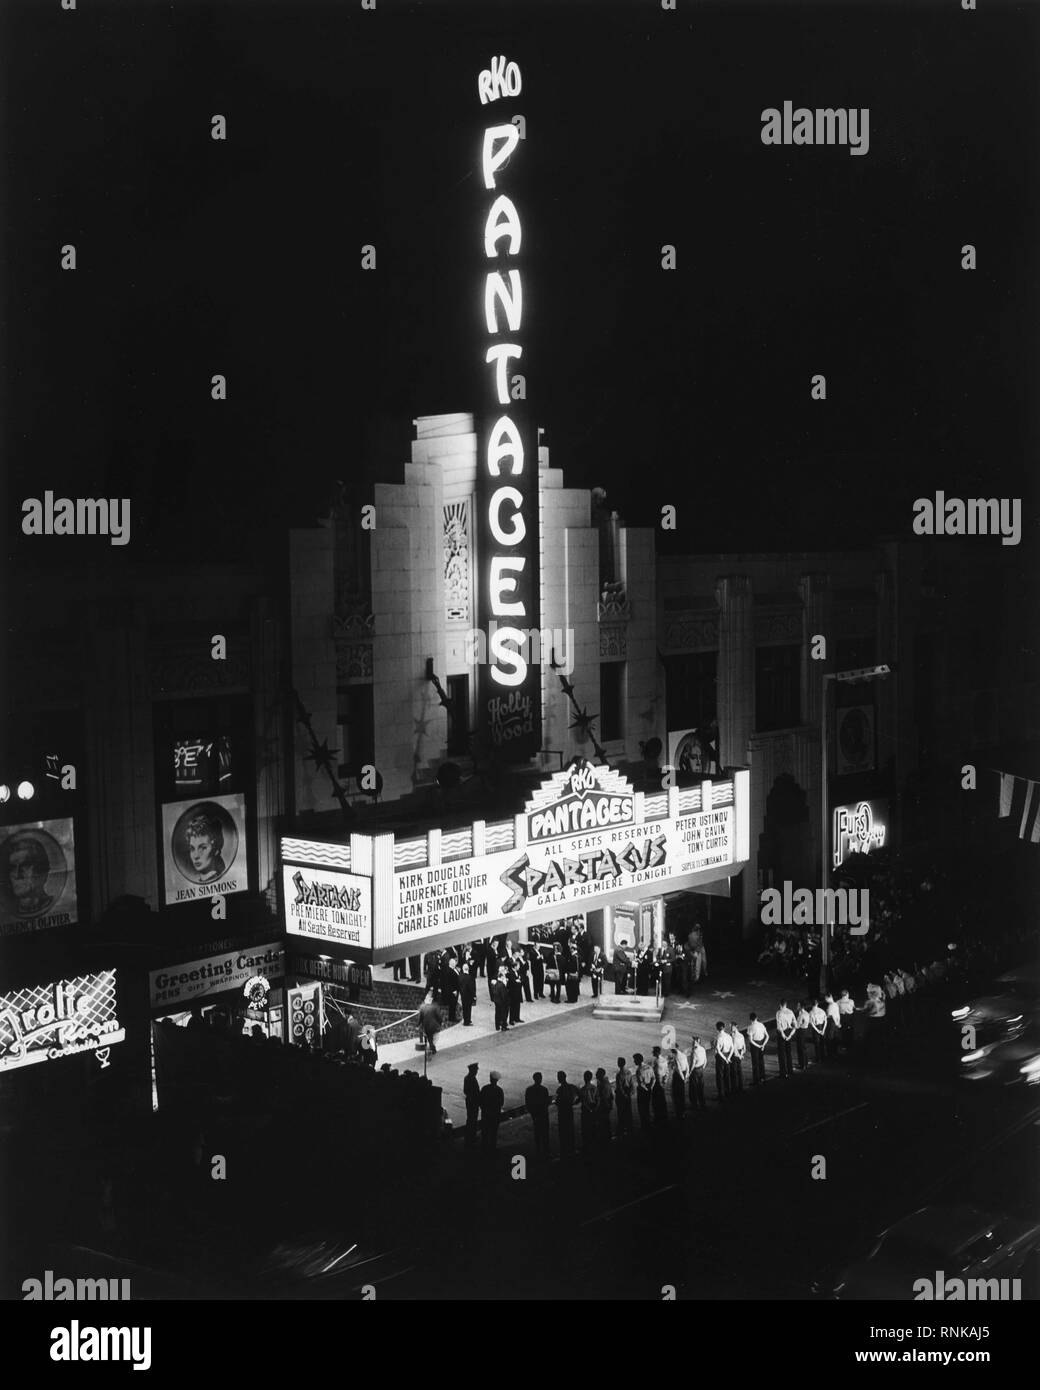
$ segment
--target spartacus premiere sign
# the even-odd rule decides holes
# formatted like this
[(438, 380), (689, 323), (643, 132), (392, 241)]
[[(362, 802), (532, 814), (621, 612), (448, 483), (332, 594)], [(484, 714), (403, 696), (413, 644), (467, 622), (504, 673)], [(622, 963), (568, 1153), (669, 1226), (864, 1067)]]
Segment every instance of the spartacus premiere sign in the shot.
[(368, 952), (372, 944), (372, 885), (370, 879), (338, 870), (322, 868), (283, 866), (283, 881), (286, 929), (290, 934), (326, 941)]
[(627, 781), (614, 771), (585, 763), (553, 777), (528, 804), (525, 815), (528, 832), (527, 846), (394, 873), (393, 940), (403, 946), (415, 940), (472, 927), (475, 936), (491, 923), (507, 926), (550, 919), (557, 909), (587, 909), (646, 885), (660, 884), (662, 892), (674, 886), (673, 879), (716, 869), (723, 872), (736, 862), (735, 807), (729, 804), (678, 816), (636, 821), (636, 798)]

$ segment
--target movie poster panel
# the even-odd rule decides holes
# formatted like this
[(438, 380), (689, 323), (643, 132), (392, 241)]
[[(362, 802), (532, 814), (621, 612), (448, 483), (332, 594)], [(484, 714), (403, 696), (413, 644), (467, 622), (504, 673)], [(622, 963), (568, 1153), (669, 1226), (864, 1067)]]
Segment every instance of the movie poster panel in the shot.
[(0, 830), (0, 935), (6, 936), (78, 923), (73, 820), (68, 819), (33, 822)]
[(162, 809), (165, 885), (165, 903), (170, 905), (247, 891), (248, 879), (244, 796), (237, 794), (164, 804)]
[(873, 705), (865, 704), (841, 708), (836, 711), (836, 756), (837, 772), (838, 776), (856, 773), (874, 771), (876, 766), (875, 743), (875, 713)]
[(328, 941), (370, 953), (372, 945), (371, 879), (336, 870), (284, 866), (283, 878), (286, 930), (290, 934)]

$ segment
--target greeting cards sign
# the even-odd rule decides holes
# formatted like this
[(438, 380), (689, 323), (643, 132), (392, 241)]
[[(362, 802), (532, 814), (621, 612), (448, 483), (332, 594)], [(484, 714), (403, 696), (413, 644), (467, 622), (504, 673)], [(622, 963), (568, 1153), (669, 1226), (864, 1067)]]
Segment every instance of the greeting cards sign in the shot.
[(8, 935), (73, 924), (78, 922), (73, 821), (69, 819), (32, 822), (0, 831), (0, 934)]
[(246, 844), (245, 804), (243, 795), (227, 795), (200, 800), (190, 800), (164, 804), (162, 811), (166, 904), (174, 904), (247, 891), (248, 883)]
[(87, 1051), (95, 1051), (103, 1067), (108, 1065), (108, 1048), (126, 1038), (117, 1016), (116, 974), (114, 969), (94, 974), (18, 990), (0, 997), (0, 1070), (11, 1070)]

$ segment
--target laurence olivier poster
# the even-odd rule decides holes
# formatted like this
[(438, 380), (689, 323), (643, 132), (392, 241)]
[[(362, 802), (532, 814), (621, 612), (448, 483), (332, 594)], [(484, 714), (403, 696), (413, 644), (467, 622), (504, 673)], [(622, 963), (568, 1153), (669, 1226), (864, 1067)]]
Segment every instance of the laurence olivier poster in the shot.
[(73, 821), (69, 818), (34, 822), (5, 829), (0, 836), (0, 934), (13, 935), (78, 922)]

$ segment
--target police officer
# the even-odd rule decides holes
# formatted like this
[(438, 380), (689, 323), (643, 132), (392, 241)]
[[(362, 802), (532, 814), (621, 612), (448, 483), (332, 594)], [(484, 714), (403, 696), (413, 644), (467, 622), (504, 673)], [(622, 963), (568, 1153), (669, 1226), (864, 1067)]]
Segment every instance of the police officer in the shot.
[(614, 1096), (612, 1087), (604, 1068), (598, 1068), (595, 1075), (599, 1099), (599, 1107), (597, 1117), (597, 1135), (600, 1143), (608, 1145), (612, 1137), (611, 1132), (610, 1114), (614, 1104)]
[(809, 1014), (811, 1035), (815, 1051), (815, 1059), (818, 1064), (823, 1060), (823, 1049), (824, 1039), (827, 1027), (827, 1016), (825, 1011), (821, 1006), (819, 999), (814, 999)]
[(824, 1004), (827, 1019), (826, 1030), (824, 1036), (824, 1053), (827, 1058), (836, 1058), (841, 1030), (841, 1016), (836, 1002), (832, 994), (828, 993), (825, 997)]
[(582, 1149), (583, 1153), (591, 1148), (597, 1136), (600, 1100), (599, 1092), (591, 1071), (585, 1071), (583, 1078), (584, 1083), (580, 1091), (580, 1101), (581, 1107), (580, 1116)]
[(693, 1036), (690, 1055), (689, 1094), (691, 1108), (702, 1110), (706, 1109), (704, 1079), (707, 1063), (707, 1054), (698, 1036)]
[(749, 1016), (749, 1025), (747, 1035), (750, 1051), (752, 1075), (752, 1084), (757, 1086), (765, 1082), (764, 1053), (769, 1040), (769, 1032), (765, 1024), (758, 1020), (756, 1013), (752, 1012)]
[(670, 1081), (674, 1108), (677, 1120), (681, 1122), (686, 1108), (686, 1094), (689, 1075), (689, 1060), (685, 1052), (677, 1047), (672, 1049), (669, 1058)]
[(796, 1024), (795, 1043), (799, 1069), (804, 1072), (808, 1067), (807, 1053), (807, 1041), (811, 1026), (809, 1013), (803, 1001), (799, 1001), (796, 1017)]
[(550, 1098), (548, 1090), (542, 1083), (542, 1072), (535, 1072), (532, 1077), (532, 1084), (525, 1090), (525, 1103), (527, 1111), (531, 1114), (536, 1157), (549, 1158), (549, 1112)]
[(574, 1107), (580, 1100), (577, 1088), (567, 1081), (567, 1073), (561, 1070), (557, 1072), (558, 1087), (555, 1098), (558, 1118), (560, 1153), (561, 1158), (573, 1155), (575, 1151), (574, 1124)]
[(493, 1070), (490, 1074), (490, 1082), (480, 1090), (480, 1105), (482, 1128), (482, 1146), (485, 1152), (493, 1152), (497, 1144), (497, 1133), (504, 1102), (504, 1093), (498, 1085), (500, 1074)]
[(837, 1001), (837, 1006), (840, 1018), (840, 1044), (845, 1050), (850, 1050), (854, 1044), (855, 1020), (856, 1007), (848, 989), (843, 989)]
[(734, 1047), (732, 1038), (727, 1032), (724, 1022), (720, 1021), (716, 1025), (716, 1034), (714, 1046), (717, 1099), (721, 1104), (731, 1093), (731, 1065)]
[(627, 1066), (625, 1057), (618, 1057), (614, 1088), (617, 1111), (617, 1134), (619, 1138), (631, 1133), (633, 1128), (632, 1097), (635, 1081), (633, 1073)]
[(660, 1045), (652, 1048), (653, 1058), (654, 1085), (651, 1094), (651, 1102), (654, 1124), (660, 1127), (666, 1126), (668, 1117), (667, 1104), (667, 1088), (669, 1084), (669, 1068), (668, 1059), (663, 1055)]
[(740, 1093), (743, 1089), (743, 1073), (742, 1069), (747, 1047), (746, 1040), (734, 1021), (730, 1024), (730, 1034), (733, 1041), (733, 1055), (730, 1065), (734, 1092)]
[(792, 1072), (792, 1042), (796, 1035), (797, 1022), (795, 1014), (788, 1006), (786, 999), (782, 999), (776, 1014), (776, 1031), (778, 1054), (779, 1074), (781, 1079), (790, 1079)]
[(469, 1064), (467, 1074), (464, 1080), (464, 1094), (467, 1118), (465, 1133), (465, 1142), (468, 1147), (475, 1147), (477, 1143), (477, 1132), (480, 1103), (480, 1085), (476, 1075), (480, 1065), (474, 1062)]
[(650, 1063), (644, 1060), (643, 1054), (635, 1052), (633, 1060), (636, 1064), (636, 1089), (637, 1107), (642, 1131), (648, 1130), (651, 1122), (651, 1096), (655, 1082), (654, 1070)]

